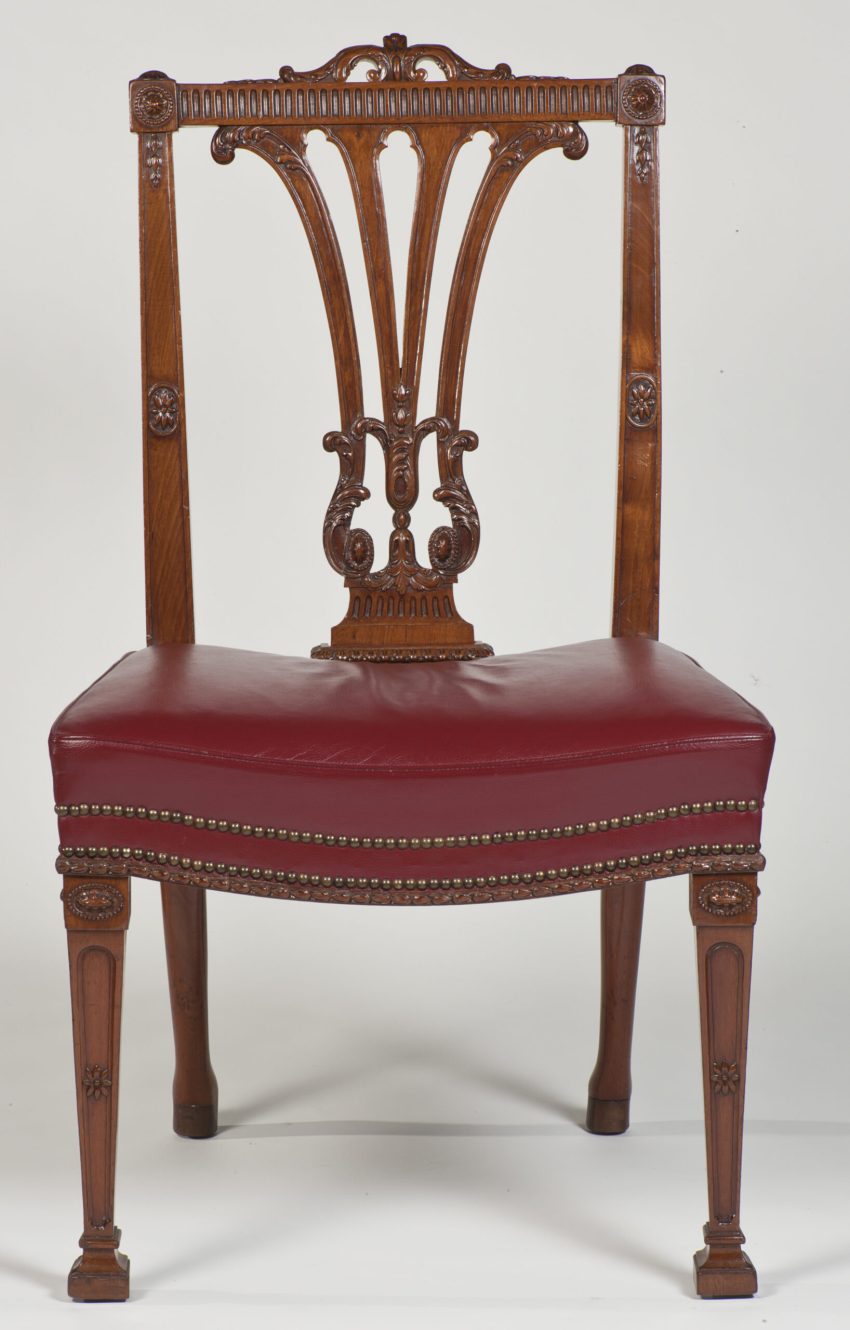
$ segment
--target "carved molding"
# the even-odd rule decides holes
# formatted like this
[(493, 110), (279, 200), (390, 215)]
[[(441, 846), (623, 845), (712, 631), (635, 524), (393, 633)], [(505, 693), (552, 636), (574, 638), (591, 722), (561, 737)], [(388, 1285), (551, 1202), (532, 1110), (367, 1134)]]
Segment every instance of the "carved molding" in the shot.
[[(740, 1075), (737, 1062), (719, 1061), (713, 1061), (711, 1070), (710, 1079), (714, 1094), (728, 1095), (737, 1093), (740, 1079)], [(725, 1218), (722, 1222), (730, 1222)]]
[(180, 412), (179, 394), (177, 388), (172, 385), (164, 383), (156, 383), (148, 390), (148, 429), (155, 435), (165, 437), (174, 433), (178, 429)]
[(521, 124), (553, 117), (577, 121), (616, 120), (618, 79), (497, 78), (447, 84), (442, 81), (291, 84), (277, 80), (247, 80), (223, 84), (181, 84), (178, 90), (180, 126), (203, 125), (213, 127), (248, 125), (320, 127), (351, 125), (396, 126), (461, 123), (471, 127), (489, 120)]
[(406, 35), (393, 33), (384, 37), (382, 46), (366, 44), (347, 47), (324, 64), (312, 70), (298, 71), (287, 65), (280, 68), (279, 77), (283, 83), (319, 83), (342, 82), (348, 79), (357, 65), (367, 63), (366, 79), (372, 83), (409, 82), (426, 82), (429, 71), (420, 62), (427, 60), (435, 63), (449, 80), (506, 80), (512, 77), (510, 66), (502, 63), (491, 69), (484, 69), (471, 64), (446, 46), (425, 44), (408, 45)]
[(751, 908), (754, 898), (754, 893), (748, 884), (734, 880), (716, 880), (703, 885), (698, 894), (698, 905), (709, 914), (722, 917), (733, 917), (746, 912)]
[[(59, 818), (100, 818), (171, 823), (192, 829), (253, 838), (382, 850), (466, 848), (516, 841), (557, 839), (589, 836), (683, 818), (728, 813), (753, 813), (759, 810), (761, 801), (738, 799), (688, 803), (561, 826), (460, 834), (454, 836), (426, 835), (417, 837), (363, 836), (263, 826), (177, 811), (148, 809), (142, 806), (103, 803), (55, 804), (54, 811)], [(688, 847), (692, 853), (757, 853), (757, 846), (740, 844), (705, 845)]]
[(393, 663), (400, 664), (474, 660), (492, 656), (495, 652), (490, 644), (474, 642), (467, 646), (449, 647), (406, 647), (402, 645), (384, 648), (379, 647), (335, 646), (325, 643), (311, 649), (311, 658), (325, 660), (362, 661), (374, 663)]
[(121, 914), (125, 907), (125, 900), (123, 895), (118, 889), (107, 884), (93, 886), (78, 884), (72, 887), (66, 887), (63, 892), (63, 899), (67, 911), (78, 919), (94, 923), (102, 923)]
[(651, 856), (647, 864), (627, 870), (596, 865), (488, 877), (441, 879), (405, 879), (330, 877), (234, 866), (205, 865), (184, 869), (181, 861), (152, 851), (107, 851), (78, 849), (61, 851), (56, 865), (59, 872), (93, 876), (112, 875), (123, 870), (129, 876), (261, 897), (345, 904), (400, 905), (438, 905), (480, 903), (538, 898), (636, 883), (688, 873), (757, 872), (765, 865), (762, 855), (677, 856), (675, 850)]
[(627, 390), (626, 411), (627, 421), (636, 428), (644, 428), (653, 424), (656, 418), (658, 402), (658, 393), (656, 379), (651, 374), (637, 374), (629, 380)]
[[(85, 1067), (82, 1079), (82, 1083), (87, 1097), (96, 1100), (107, 1098), (112, 1085), (111, 1074), (107, 1068), (98, 1064), (92, 1064)], [(105, 1219), (104, 1223), (110, 1222)]]

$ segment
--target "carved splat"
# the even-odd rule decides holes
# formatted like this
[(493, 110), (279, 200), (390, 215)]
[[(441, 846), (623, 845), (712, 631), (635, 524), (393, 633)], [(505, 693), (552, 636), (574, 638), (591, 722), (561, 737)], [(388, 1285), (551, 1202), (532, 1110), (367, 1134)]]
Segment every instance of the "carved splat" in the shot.
[[(531, 160), (548, 149), (559, 148), (573, 160), (587, 151), (586, 133), (575, 120), (534, 121), (521, 125), (496, 119), (472, 123), (403, 125), (418, 162), (402, 328), (398, 324), (379, 158), (391, 127), (386, 124), (320, 125), (342, 158), (352, 188), (370, 296), (380, 372), (382, 417), (365, 415), (358, 346), (348, 282), (336, 233), (322, 189), (307, 160), (305, 127), (248, 125), (219, 127), (211, 149), (217, 162), (231, 162), (238, 148), (253, 152), (274, 167), (296, 204), (313, 253), (326, 308), (336, 368), (341, 416), (340, 428), (324, 435), (324, 449), (338, 456), (339, 476), (325, 516), (323, 538), (326, 556), (349, 590), (348, 613), (332, 631), (330, 645), (316, 648), (313, 655), (396, 660), (458, 659), (491, 653), (456, 609), (453, 584), (474, 559), (479, 545), (479, 515), (464, 473), (464, 456), (478, 446), (478, 437), (460, 422), (465, 361), (478, 286), (493, 227), (514, 181)], [(418, 420), (418, 402), (431, 279), (443, 204), (454, 163), (463, 144), (479, 129), (491, 135), (491, 153), (463, 233), (449, 294), (442, 344), (435, 415)], [(422, 81), (427, 77), (419, 62), (428, 57), (442, 69), (447, 79), (510, 78), (508, 67), (478, 71), (444, 47), (407, 47), (405, 39), (395, 34), (378, 47), (352, 47), (318, 69), (296, 74), (286, 67), (281, 80), (303, 83), (344, 81), (356, 65), (367, 62), (371, 82)], [(378, 442), (385, 461), (385, 493), (394, 518), (386, 562), (376, 569), (375, 543), (366, 528), (352, 525), (355, 513), (371, 495), (364, 483), (367, 438)], [(411, 528), (411, 513), (419, 494), (419, 457), (422, 446), (436, 446), (440, 483), (432, 496), (447, 509), (447, 521), (431, 533), (422, 563)]]

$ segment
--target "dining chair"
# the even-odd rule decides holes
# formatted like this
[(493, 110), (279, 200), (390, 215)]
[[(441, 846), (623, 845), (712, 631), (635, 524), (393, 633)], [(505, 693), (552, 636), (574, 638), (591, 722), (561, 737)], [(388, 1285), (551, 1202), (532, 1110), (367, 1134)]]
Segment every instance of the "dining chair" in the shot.
[[(658, 637), (661, 380), (659, 316), (659, 129), (665, 118), (665, 79), (640, 64), (613, 78), (518, 77), (505, 65), (479, 69), (442, 45), (413, 45), (394, 33), (380, 45), (348, 47), (319, 68), (251, 81), (180, 84), (153, 70), (130, 84), (130, 116), (139, 151), (144, 496), (148, 646), (124, 655), (63, 712), (50, 733), (68, 945), (85, 1225), (67, 1287), (77, 1300), (123, 1300), (129, 1296), (129, 1270), (113, 1211), (123, 962), (132, 877), (160, 882), (175, 1046), (174, 1130), (185, 1137), (211, 1137), (217, 1130), (217, 1088), (208, 1049), (206, 891), (298, 901), (411, 907), (528, 900), (596, 890), (601, 893), (602, 985), (599, 1053), (589, 1086), (588, 1131), (625, 1132), (629, 1121), (631, 1041), (645, 883), (687, 874), (697, 943), (709, 1212), (695, 1266), (696, 1291), (706, 1298), (755, 1293), (756, 1273), (742, 1246), (739, 1205), (751, 953), (762, 857), (759, 826), (774, 738), (767, 720), (740, 696)], [(521, 654), (495, 655), (457, 608), (454, 584), (476, 556), (481, 526), (464, 468), (479, 439), (460, 412), (464, 367), (482, 265), (500, 208), (526, 165), (555, 148), (574, 166), (589, 149), (584, 123), (611, 121), (624, 128), (622, 355), (612, 637)], [(326, 642), (302, 658), (194, 644), (186, 434), (172, 152), (175, 131), (212, 127), (212, 157), (227, 164), (242, 150), (268, 163), (292, 198), (306, 231), (324, 298), (336, 370), (340, 418), (322, 442), (339, 467), (322, 532), (325, 555), (344, 582), (348, 605)], [(445, 313), (434, 415), (421, 416), (418, 403), (429, 292), (443, 201), (460, 147), (483, 129), (492, 146), (459, 246)], [(376, 336), (381, 403), (364, 402), (352, 300), (336, 230), (305, 145), (312, 129), (321, 129), (340, 154), (353, 192)], [(379, 157), (394, 129), (408, 136), (419, 163), (403, 315), (397, 319)], [(392, 528), (385, 561), (354, 514), (371, 496), (363, 480), (369, 439), (383, 458)], [(417, 550), (411, 528), (422, 447), (435, 448), (445, 520)]]

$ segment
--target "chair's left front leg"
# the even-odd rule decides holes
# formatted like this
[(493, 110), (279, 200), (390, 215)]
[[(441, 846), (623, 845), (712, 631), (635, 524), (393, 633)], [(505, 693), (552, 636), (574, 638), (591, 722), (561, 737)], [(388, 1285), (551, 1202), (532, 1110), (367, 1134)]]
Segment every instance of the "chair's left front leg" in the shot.
[(694, 1258), (697, 1294), (707, 1298), (752, 1296), (757, 1290), (757, 1273), (742, 1247), (745, 1239), (740, 1226), (740, 1192), (744, 1101), (752, 946), (758, 891), (755, 874), (694, 875), (691, 880), (691, 912), (696, 931), (701, 1023), (709, 1204), (710, 1218), (704, 1229), (706, 1245)]
[(125, 938), (130, 909), (129, 880), (125, 878), (92, 878), (65, 876), (63, 894), (68, 941), (83, 1194), (84, 1228), (80, 1243), (83, 1252), (71, 1269), (67, 1286), (71, 1298), (81, 1301), (123, 1301), (129, 1297), (129, 1260), (117, 1250), (121, 1235), (113, 1219), (121, 1008)]

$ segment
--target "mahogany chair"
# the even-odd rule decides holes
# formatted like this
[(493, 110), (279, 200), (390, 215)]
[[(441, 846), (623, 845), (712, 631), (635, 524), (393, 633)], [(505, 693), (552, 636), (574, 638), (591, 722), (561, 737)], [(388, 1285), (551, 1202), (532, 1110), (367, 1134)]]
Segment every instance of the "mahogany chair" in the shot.
[[(761, 856), (760, 820), (774, 736), (764, 716), (688, 657), (657, 642), (661, 407), (658, 260), (658, 133), (665, 111), (665, 80), (643, 65), (612, 79), (516, 78), (507, 66), (477, 69), (443, 46), (411, 46), (396, 33), (381, 46), (350, 47), (319, 68), (258, 81), (184, 85), (151, 71), (130, 86), (131, 129), (139, 136), (147, 647), (124, 656), (62, 714), (50, 735), (70, 962), (85, 1227), (68, 1285), (75, 1300), (122, 1300), (129, 1294), (129, 1270), (113, 1215), (122, 970), (131, 876), (161, 882), (175, 1046), (174, 1127), (179, 1135), (206, 1138), (217, 1131), (217, 1089), (207, 1047), (205, 891), (214, 890), (300, 901), (413, 906), (518, 900), (600, 890), (603, 973), (599, 1056), (590, 1084), (587, 1126), (595, 1133), (622, 1133), (629, 1123), (631, 1035), (645, 882), (688, 873), (698, 952), (709, 1202), (704, 1248), (695, 1258), (697, 1291), (708, 1298), (755, 1293), (756, 1272), (742, 1248), (739, 1203), (750, 968)], [(479, 548), (479, 518), (463, 469), (478, 440), (461, 416), (463, 371), (477, 287), (493, 225), (509, 191), (529, 161), (554, 147), (575, 163), (587, 152), (587, 121), (614, 121), (625, 129), (623, 337), (613, 635), (608, 639), (512, 656), (494, 656), (457, 609), (453, 587)], [(324, 551), (348, 590), (348, 609), (325, 644), (304, 660), (194, 644), (184, 399), (172, 162), (172, 134), (192, 126), (213, 127), (212, 157), (226, 164), (243, 148), (268, 162), (292, 197), (306, 229), (326, 306), (338, 379), (340, 425), (323, 437), (340, 470), (324, 521)], [(481, 128), (492, 136), (491, 153), (460, 244), (444, 325), (435, 415), (421, 418), (417, 403), (432, 265), (446, 184), (461, 145)], [(366, 415), (351, 300), (339, 246), (326, 202), (306, 155), (305, 134), (320, 127), (342, 155), (356, 203), (378, 346), (381, 416)], [(403, 326), (398, 331), (378, 156), (390, 129), (403, 129), (418, 153), (418, 175)], [(393, 527), (385, 564), (353, 517), (363, 501), (367, 436), (382, 448)], [(422, 446), (435, 446), (446, 522), (432, 533), (424, 562), (409, 528)]]

